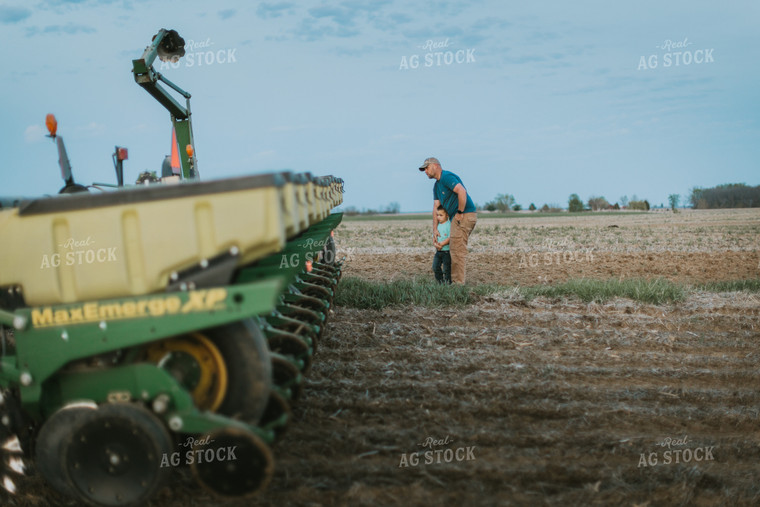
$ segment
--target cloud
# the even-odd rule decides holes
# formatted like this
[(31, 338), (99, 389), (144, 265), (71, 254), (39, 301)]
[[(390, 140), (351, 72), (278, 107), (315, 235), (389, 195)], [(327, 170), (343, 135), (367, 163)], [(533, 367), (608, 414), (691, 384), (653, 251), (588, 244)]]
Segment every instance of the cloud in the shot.
[(338, 47), (334, 48), (333, 52), (339, 56), (360, 57), (370, 54), (375, 53), (382, 51), (382, 48), (378, 48), (375, 46), (366, 44), (360, 47)]
[(236, 9), (228, 9), (217, 12), (219, 16), (223, 21), (232, 17), (237, 13)]
[(27, 28), (27, 36), (34, 36), (42, 34), (63, 34), (61, 33), (72, 35), (79, 33), (83, 33), (88, 34), (98, 32), (94, 27), (72, 23), (68, 23), (67, 25), (49, 25), (43, 28), (37, 27), (31, 27)]
[[(325, 5), (308, 9), (308, 15), (301, 22), (296, 31), (297, 36), (303, 40), (312, 41), (332, 37), (344, 38), (357, 36), (363, 31), (359, 25), (369, 24), (379, 29), (387, 29), (389, 25), (381, 13), (384, 6), (390, 4), (389, 0), (369, 2), (361, 0), (346, 0), (337, 5)], [(406, 19), (401, 15), (396, 15), (399, 20)]]
[(354, 26), (354, 20), (357, 14), (357, 10), (341, 7), (323, 6), (321, 7), (313, 8), (308, 11), (311, 16), (318, 19), (325, 18), (329, 18), (337, 25), (346, 27), (349, 26)]
[(39, 125), (35, 124), (27, 127), (24, 132), (24, 138), (27, 143), (35, 143), (40, 141), (44, 139), (45, 133), (44, 129)]
[(289, 2), (280, 2), (276, 3), (262, 2), (259, 6), (256, 12), (258, 16), (264, 19), (275, 18), (282, 16), (286, 11), (290, 11), (292, 14), (292, 9), (296, 4)]
[(22, 7), (4, 6), (0, 6), (0, 23), (9, 24), (17, 23), (26, 19), (31, 15), (31, 10)]
[(315, 41), (330, 37), (337, 37), (342, 38), (353, 37), (359, 34), (359, 30), (345, 26), (335, 26), (328, 23), (316, 23), (309, 19), (304, 19), (296, 30), (298, 37), (307, 41)]

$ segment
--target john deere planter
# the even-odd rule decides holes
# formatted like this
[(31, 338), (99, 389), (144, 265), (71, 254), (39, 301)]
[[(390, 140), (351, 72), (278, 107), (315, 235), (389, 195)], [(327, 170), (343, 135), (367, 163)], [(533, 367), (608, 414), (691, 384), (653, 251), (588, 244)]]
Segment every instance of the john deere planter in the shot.
[[(74, 182), (53, 117), (46, 122), (56, 143), (65, 184), (61, 196), (13, 200), (14, 207), (0, 209), (0, 429), (5, 468), (0, 479), (7, 492), (16, 491), (13, 475), (23, 473), (30, 463), (54, 490), (90, 505), (141, 505), (157, 492), (175, 467), (189, 466), (200, 483), (223, 498), (252, 494), (266, 486), (274, 470), (270, 446), (289, 423), (291, 404), (302, 394), (303, 383), (324, 330), (341, 271), (332, 234), (343, 216), (330, 210), (342, 203), (342, 179), (285, 172), (199, 182), (190, 122), (189, 95), (169, 82), (169, 86), (187, 98), (187, 107), (179, 106), (156, 82), (163, 79), (152, 67), (154, 57), (176, 58), (185, 42), (173, 31), (160, 30), (140, 60), (133, 61), (135, 80), (170, 110), (178, 146), (186, 146), (177, 174), (166, 174), (155, 183), (93, 194)], [(116, 147), (117, 181), (122, 182), (126, 149)]]

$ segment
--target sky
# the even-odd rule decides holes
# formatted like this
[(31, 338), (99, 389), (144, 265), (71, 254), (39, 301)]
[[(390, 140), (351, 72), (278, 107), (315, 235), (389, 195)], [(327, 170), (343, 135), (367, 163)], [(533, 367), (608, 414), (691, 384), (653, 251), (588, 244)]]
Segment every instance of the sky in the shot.
[(78, 183), (116, 182), (111, 157), (116, 144), (130, 149), (124, 172), (129, 183), (145, 170), (158, 171), (171, 146), (170, 114), (133, 81), (131, 67), (160, 28), (175, 29), (186, 41), (186, 56), (173, 66), (156, 61), (156, 70), (190, 93), (198, 169), (203, 180), (282, 170), (339, 176), (345, 180), (344, 206), (378, 209), (397, 202), (403, 212), (430, 210), (433, 184), (417, 168), (429, 155), (439, 158), (444, 169), (459, 174), (474, 201), (482, 205), (499, 194), (512, 194), (520, 205), (566, 205), (571, 192), (581, 197), (604, 196), (611, 202), (634, 196), (667, 206), (669, 194), (688, 195), (691, 188), (730, 183), (760, 185), (760, 4), (756, 0), (660, 2), (443, 0), (421, 1), (199, 1), (167, 2), (132, 0), (0, 0), (0, 46), (4, 51), (0, 89), (0, 196), (55, 194), (62, 186), (54, 143), (45, 136), (45, 114), (55, 113)]

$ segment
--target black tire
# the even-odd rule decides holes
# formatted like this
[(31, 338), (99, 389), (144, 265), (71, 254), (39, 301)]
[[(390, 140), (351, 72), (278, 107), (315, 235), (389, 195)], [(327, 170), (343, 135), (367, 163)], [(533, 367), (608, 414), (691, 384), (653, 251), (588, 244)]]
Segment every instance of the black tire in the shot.
[(50, 486), (60, 493), (67, 495), (73, 495), (74, 493), (68, 482), (61, 459), (63, 438), (70, 433), (72, 428), (78, 424), (92, 412), (96, 411), (97, 407), (94, 403), (90, 405), (82, 403), (69, 405), (60, 409), (49, 417), (42, 426), (38, 434), (35, 444), (35, 463), (37, 471)]
[(202, 331), (218, 348), (224, 358), (228, 375), (228, 385), (225, 397), (217, 412), (224, 415), (238, 418), (250, 424), (257, 424), (267, 406), (272, 382), (272, 373), (271, 362), (266, 340), (257, 323), (251, 319), (247, 319), (226, 325)]
[(133, 403), (115, 403), (102, 405), (96, 410), (84, 412), (61, 442), (61, 459), (68, 483), (77, 499), (89, 505), (131, 506), (144, 505), (166, 482), (171, 468), (162, 466), (162, 459), (173, 451), (173, 442), (163, 423), (154, 415), (141, 405)]

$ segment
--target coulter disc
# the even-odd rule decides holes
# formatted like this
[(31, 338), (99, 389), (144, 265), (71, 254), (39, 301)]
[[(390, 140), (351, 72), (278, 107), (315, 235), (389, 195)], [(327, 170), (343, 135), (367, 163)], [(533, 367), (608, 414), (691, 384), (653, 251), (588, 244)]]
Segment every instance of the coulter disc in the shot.
[(205, 488), (222, 497), (228, 498), (252, 495), (266, 487), (270, 481), (274, 470), (274, 462), (269, 447), (251, 432), (238, 429), (226, 428), (210, 435), (210, 444), (196, 445), (193, 449), (193, 460), (191, 467), (196, 478)]

